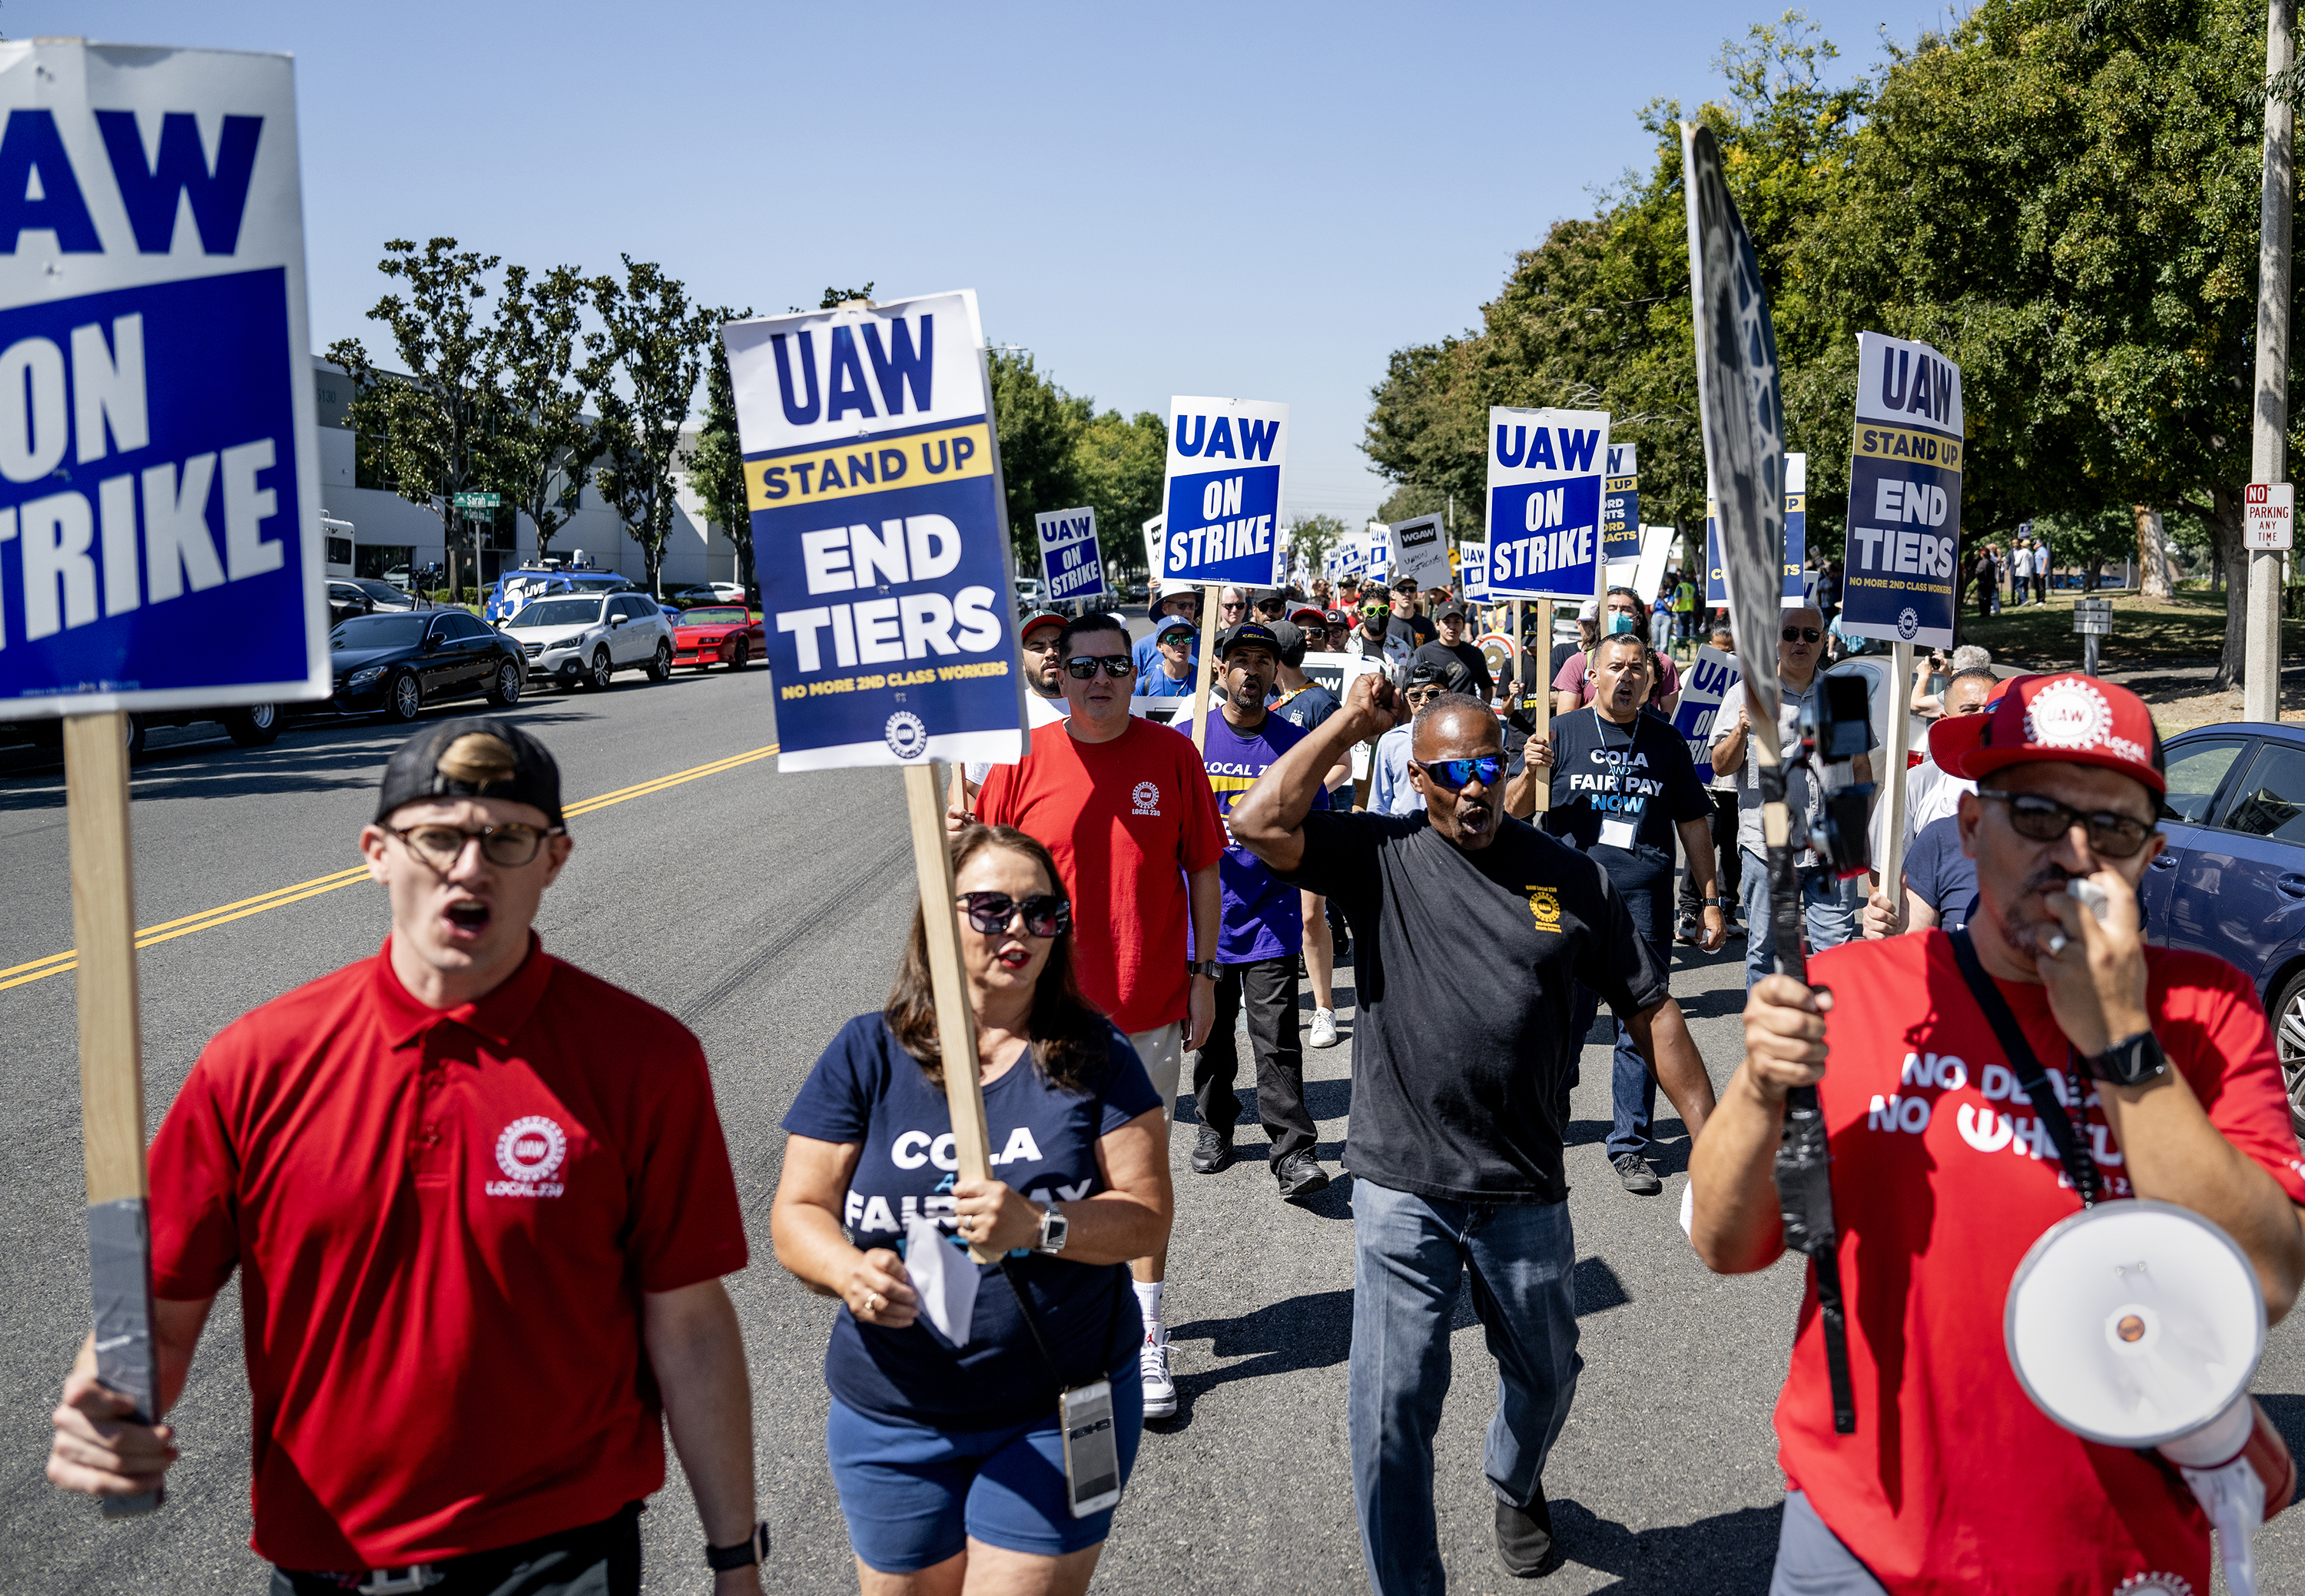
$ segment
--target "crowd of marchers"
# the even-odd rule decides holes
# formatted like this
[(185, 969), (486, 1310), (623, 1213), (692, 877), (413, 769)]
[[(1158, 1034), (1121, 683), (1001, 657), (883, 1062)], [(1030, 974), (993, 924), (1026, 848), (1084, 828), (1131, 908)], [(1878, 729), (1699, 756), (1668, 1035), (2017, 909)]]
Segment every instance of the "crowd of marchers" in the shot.
[[(2025, 1250), (2081, 1200), (2057, 1159), (1975, 1153), (1944, 1104), (1919, 1127), (1867, 1111), (1911, 1085), (1911, 1055), (1996, 1056), (1988, 991), (2063, 1075), (2110, 1191), (2179, 1204), (2221, 1225), (2250, 1259), (2276, 1321), (2305, 1282), (2305, 1176), (2264, 1014), (2244, 977), (2214, 958), (2145, 945), (2136, 886), (2165, 842), (2162, 745), (2134, 695), (2081, 675), (2012, 676), (1955, 659), (1913, 684), (1930, 757), (1911, 777), (1898, 881), (1847, 878), (1797, 841), (1806, 983), (1780, 973), (1755, 729), (1743, 707), (1723, 708), (1698, 761), (1668, 718), (1680, 685), (1669, 644), (1701, 642), (1692, 585), (1676, 574), (1670, 610), (1621, 588), (1586, 610), (1578, 639), (1477, 640), (1482, 617), (1442, 591), (1316, 585), (1313, 592), (1164, 593), (1141, 644), (1115, 615), (1030, 613), (1019, 627), (1033, 730), (1021, 759), (954, 771), (947, 816), (960, 949), (992, 1161), (988, 1179), (959, 1173), (924, 917), (916, 912), (887, 1002), (830, 1037), (792, 1103), (769, 1238), (783, 1267), (838, 1305), (825, 1355), (828, 1456), (863, 1592), (1067, 1592), (1087, 1588), (1134, 1462), (1178, 1403), (1163, 1313), (1172, 1259), (1170, 1130), (1181, 1092), (1194, 1097), (1193, 1179), (1235, 1165), (1244, 1032), (1272, 1201), (1308, 1201), (1331, 1185), (1305, 1092), (1305, 1050), (1338, 1045), (1337, 966), (1351, 964), (1352, 1334), (1346, 1401), (1352, 1485), (1368, 1583), (1385, 1596), (1444, 1589), (1433, 1483), (1454, 1310), (1466, 1283), (1500, 1375), (1484, 1456), (1501, 1566), (1532, 1579), (1561, 1566), (1544, 1475), (1581, 1370), (1563, 1147), (1583, 1045), (1603, 1004), (1612, 1014), (1611, 1162), (1628, 1193), (1659, 1194), (1652, 1115), (1662, 1087), (1690, 1141), (1682, 1225), (1702, 1261), (1723, 1274), (1766, 1268), (1784, 1250), (1772, 1168), (1792, 1088), (1816, 1088), (1832, 1144), (1855, 1421), (1840, 1427), (1813, 1276), (1774, 1419), (1786, 1489), (1773, 1592), (2207, 1591), (2211, 1534), (2199, 1507), (2155, 1460), (2061, 1430), (2025, 1396), (2002, 1348), (2002, 1296)], [(278, 1596), (351, 1591), (562, 1596), (640, 1589), (638, 1512), (662, 1482), (668, 1426), (702, 1519), (697, 1573), (721, 1593), (765, 1588), (743, 1330), (722, 1283), (750, 1254), (702, 1051), (676, 1020), (545, 952), (530, 923), (573, 848), (551, 754), (505, 721), (432, 725), (394, 755), (360, 846), (391, 914), (381, 951), (235, 1020), (201, 1054), (151, 1148), (155, 1313), (163, 1413), (181, 1392), (212, 1302), (237, 1270), (253, 1411), (255, 1541)], [(94, 1495), (147, 1491), (178, 1455), (171, 1427), (140, 1423), (82, 1350), (55, 1413), (49, 1477)], [(1714, 952), (1743, 938), (1744, 1054), (1718, 1091), (1670, 989), (1677, 944)], [(1787, 609), (1772, 650), (1784, 744), (1820, 691), (1829, 618)], [(965, 1335), (948, 1336), (929, 1289), (959, 1269), (976, 1276)], [(1207, 648), (1208, 695), (1170, 725), (1131, 712), (1131, 696), (1193, 697)], [(1305, 670), (1310, 652), (1358, 658), (1342, 700)], [(1784, 796), (1802, 841), (1824, 788), (1797, 768)]]

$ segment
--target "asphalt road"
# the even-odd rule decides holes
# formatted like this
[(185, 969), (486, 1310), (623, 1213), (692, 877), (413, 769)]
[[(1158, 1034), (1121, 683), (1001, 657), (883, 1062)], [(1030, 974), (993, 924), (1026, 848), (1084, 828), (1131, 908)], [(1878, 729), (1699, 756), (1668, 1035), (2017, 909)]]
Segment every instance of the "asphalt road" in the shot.
[[(853, 1568), (823, 1453), (821, 1361), (832, 1306), (803, 1292), (769, 1256), (766, 1217), (779, 1168), (779, 1116), (840, 1022), (880, 1005), (914, 897), (898, 783), (893, 772), (780, 775), (765, 757), (651, 786), (776, 742), (770, 679), (758, 671), (533, 699), (515, 713), (561, 759), (568, 798), (612, 798), (571, 821), (578, 849), (539, 917), (546, 946), (678, 1014), (707, 1047), (756, 1255), (730, 1285), (748, 1332), (762, 1505), (778, 1537), (768, 1588), (784, 1592), (855, 1590)], [(1452, 1339), (1456, 1378), (1438, 1441), (1437, 1500), (1451, 1590), (1699, 1593), (1765, 1592), (1782, 1495), (1768, 1421), (1790, 1343), (1799, 1279), (1790, 1267), (1726, 1280), (1701, 1269), (1675, 1224), (1686, 1148), (1665, 1105), (1665, 1195), (1630, 1198), (1605, 1164), (1607, 1048), (1587, 1046), (1569, 1152), (1585, 1374), (1546, 1481), (1569, 1565), (1535, 1588), (1506, 1579), (1494, 1559), (1480, 1452), (1496, 1376), (1467, 1305)], [(1365, 1591), (1349, 1489), (1343, 1404), (1351, 1303), (1350, 1182), (1298, 1207), (1277, 1200), (1250, 1105), (1235, 1165), (1211, 1178), (1189, 1171), (1190, 1108), (1172, 1148), (1178, 1200), (1168, 1304), (1183, 1408), (1149, 1435), (1099, 1574), (1098, 1589), (1152, 1593)], [(41, 1477), (48, 1409), (87, 1318), (72, 977), (0, 977), (0, 1592), (260, 1592), (264, 1573), (247, 1545), (248, 1404), (232, 1299), (220, 1302), (176, 1419), (186, 1447), (161, 1514), (113, 1524)], [(139, 925), (150, 927), (328, 876), (356, 862), (353, 842), (397, 731), (379, 725), (296, 723), (268, 750), (164, 730), (133, 772)], [(375, 949), (387, 926), (380, 895), (364, 882), (280, 901), (149, 947), (140, 961), (149, 1118), (157, 1120), (205, 1039), (245, 1009)], [(0, 971), (72, 946), (62, 771), (21, 750), (0, 751)], [(1718, 1081), (1733, 1069), (1741, 984), (1736, 946), (1680, 964), (1674, 984)], [(651, 1592), (703, 1591), (697, 1528), (676, 1471), (645, 1520)], [(2305, 1338), (2280, 1328), (2258, 1385), (2300, 1452), (2305, 1448)], [(1349, 1112), (1350, 1043), (1309, 1057), (1323, 1158), (1334, 1165)], [(2258, 1538), (2263, 1589), (2305, 1586), (2305, 1516), (2292, 1513)], [(507, 1449), (518, 1447), (519, 1413), (500, 1415)], [(1350, 1032), (1349, 969), (1340, 972), (1341, 1019)]]

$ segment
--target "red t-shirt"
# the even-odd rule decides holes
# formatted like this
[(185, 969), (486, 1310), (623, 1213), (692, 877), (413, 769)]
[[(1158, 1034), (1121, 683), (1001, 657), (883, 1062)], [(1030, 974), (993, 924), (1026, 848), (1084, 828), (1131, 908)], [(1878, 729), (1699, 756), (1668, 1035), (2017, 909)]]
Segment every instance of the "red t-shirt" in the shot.
[(245, 1355), (252, 1394), (254, 1549), (288, 1569), (363, 1571), (504, 1547), (602, 1519), (663, 1483), (660, 1410), (641, 1344), (640, 1293), (669, 1291), (744, 1267), (747, 1245), (704, 1057), (695, 1038), (671, 1016), (543, 952), (532, 939), (529, 958), (506, 983), (474, 1003), (434, 1011), (406, 993), (384, 952), (305, 986), (242, 1017), (208, 1044), (168, 1112), (150, 1153), (155, 1294), (172, 1301), (209, 1297), (241, 1268)]
[(1105, 743), (1080, 742), (1062, 721), (1033, 731), (1029, 752), (1018, 764), (993, 767), (977, 800), (976, 814), (984, 824), (1014, 825), (1050, 848), (1073, 905), (1076, 967), (1083, 994), (1126, 1033), (1150, 1030), (1185, 1019), (1188, 996), (1187, 874), (1216, 866), (1227, 841), (1204, 766), (1190, 738), (1156, 722), (1133, 717), (1124, 734)]
[[(1776, 1418), (1781, 1465), (1832, 1530), (1894, 1595), (2072, 1592), (2107, 1596), (2133, 1575), (2173, 1575), (2209, 1591), (2210, 1529), (2188, 1492), (2136, 1452), (2089, 1443), (2054, 1424), (2028, 1398), (2009, 1364), (2003, 1335), (2006, 1293), (2018, 1265), (2041, 1233), (2080, 1208), (2055, 1150), (1959, 972), (1949, 935), (1934, 932), (1836, 948), (1811, 960), (1811, 980), (1833, 989), (1829, 1069), (1819, 1090), (1834, 1155), (1833, 1185), (1857, 1420), (1854, 1435), (1835, 1435), (1812, 1269)], [(2305, 1175), (2264, 1012), (2241, 972), (2208, 955), (2148, 949), (2148, 1000), (2158, 1039), (2223, 1136), (2273, 1175), (2292, 1201), (2305, 1202)], [(2062, 1086), (2070, 1050), (2040, 985), (1998, 985), (2052, 1081)], [(2108, 1197), (2131, 1196), (2121, 1154), (2091, 1092), (2089, 1133)]]

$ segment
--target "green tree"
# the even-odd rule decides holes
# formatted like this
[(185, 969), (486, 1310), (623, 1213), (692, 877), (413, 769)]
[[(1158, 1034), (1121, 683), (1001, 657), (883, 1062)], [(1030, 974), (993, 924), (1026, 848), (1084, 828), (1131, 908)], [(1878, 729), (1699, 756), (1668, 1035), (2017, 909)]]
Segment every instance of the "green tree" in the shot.
[(1324, 558), (1350, 530), (1342, 520), (1326, 513), (1297, 517), (1289, 526), (1289, 539), (1297, 559), (1304, 569), (1318, 574)]
[(649, 590), (660, 594), (663, 555), (676, 516), (674, 474), (679, 465), (680, 434), (690, 413), (709, 344), (718, 338), (718, 312), (691, 303), (683, 283), (668, 276), (656, 262), (635, 262), (625, 255), (625, 280), (603, 276), (592, 283), (592, 300), (602, 329), (586, 340), (595, 357), (586, 366), (587, 381), (598, 397), (604, 449), (598, 479), (600, 492), (643, 553)]
[(506, 269), (503, 294), (497, 305), (494, 335), (501, 372), (491, 450), (494, 476), (535, 529), (539, 560), (548, 556), (551, 540), (580, 508), (582, 494), (605, 444), (596, 422), (587, 413), (589, 399), (579, 363), (583, 312), (590, 299), (590, 284), (574, 267), (559, 266), (532, 283), (528, 269), (515, 265)]
[[(1388, 523), (1395, 523), (1430, 514), (1447, 512), (1454, 496), (1448, 492), (1419, 482), (1401, 482), (1379, 507), (1373, 518)], [(1467, 513), (1478, 514), (1484, 495), (1477, 492), (1466, 501)]]
[[(726, 346), (716, 331), (704, 365), (706, 398), (702, 424), (687, 461), (689, 482), (704, 504), (709, 522), (720, 526), (738, 552), (738, 580), (749, 589), (756, 581), (749, 501), (743, 472), (743, 455)], [(748, 319), (752, 312), (724, 310), (710, 312), (717, 325)]]
[(1125, 419), (1118, 410), (1109, 410), (1087, 419), (1074, 436), (1070, 470), (1080, 497), (1075, 501), (1094, 509), (1102, 558), (1110, 581), (1138, 580), (1146, 576), (1141, 525), (1161, 512), (1167, 457), (1167, 423), (1161, 415), (1146, 410)]
[(993, 416), (1005, 491), (1009, 533), (1019, 572), (1035, 574), (1039, 571), (1035, 512), (1076, 507), (1084, 502), (1084, 485), (1075, 467), (1074, 442), (1091, 419), (1092, 401), (1067, 394), (1036, 369), (1033, 355), (996, 349), (990, 352)]
[(361, 436), (381, 474), (404, 499), (436, 508), (442, 519), (444, 544), (453, 556), (462, 542), (455, 493), (498, 486), (490, 431), (498, 409), (501, 355), (497, 337), (478, 312), (500, 258), (458, 251), (454, 237), (434, 237), (420, 252), (410, 239), (387, 241), (379, 270), (404, 283), (407, 295), (387, 294), (368, 314), (389, 329), (401, 374), (389, 374), (375, 364), (359, 337), (340, 339), (328, 348), (326, 357), (349, 373), (355, 391), (344, 422)]

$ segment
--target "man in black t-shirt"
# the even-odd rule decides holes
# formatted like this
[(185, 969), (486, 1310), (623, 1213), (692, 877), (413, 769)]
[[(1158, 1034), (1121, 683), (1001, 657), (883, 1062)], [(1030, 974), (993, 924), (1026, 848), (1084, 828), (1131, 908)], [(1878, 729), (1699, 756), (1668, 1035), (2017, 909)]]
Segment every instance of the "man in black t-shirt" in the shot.
[(1442, 609), (1438, 619), (1439, 634), (1436, 639), (1421, 644), (1412, 654), (1396, 686), (1403, 686), (1418, 663), (1425, 661), (1461, 665), (1472, 684), (1466, 689), (1486, 704), (1495, 696), (1485, 653), (1467, 638), (1466, 612), (1462, 605), (1451, 604)]
[(1414, 577), (1401, 576), (1392, 583), (1390, 601), (1393, 618), (1409, 628), (1416, 644), (1420, 646), (1437, 639), (1438, 632), (1433, 621), (1420, 612), (1418, 605), (1418, 591)]
[[(1675, 831), (1688, 852), (1703, 903), (1704, 948), (1712, 952), (1725, 942), (1726, 922), (1716, 883), (1708, 819), (1713, 807), (1683, 739), (1670, 723), (1642, 710), (1649, 689), (1649, 647), (1638, 635), (1620, 632), (1600, 639), (1594, 654), (1597, 689), (1595, 704), (1554, 720), (1550, 727), (1551, 806), (1543, 821), (1545, 831), (1577, 846), (1603, 867), (1623, 899), (1637, 931), (1660, 966), (1670, 969)], [(1647, 1161), (1656, 1082), (1620, 1012), (1612, 1075), (1613, 1122), (1606, 1151), (1626, 1190), (1638, 1195), (1658, 1195), (1663, 1182)], [(1580, 1042), (1597, 1011), (1600, 995), (1587, 986), (1571, 1030)]]
[(1541, 1472), (1565, 1421), (1579, 1367), (1563, 1156), (1569, 1071), (1578, 1043), (1568, 1029), (1578, 981), (1601, 993), (1625, 1020), (1694, 1136), (1714, 1106), (1713, 1088), (1657, 960), (1596, 863), (1503, 812), (1501, 732), (1489, 706), (1465, 695), (1443, 695), (1419, 712), (1411, 730), (1410, 778), (1427, 807), (1407, 817), (1311, 810), (1323, 775), (1351, 745), (1391, 728), (1398, 701), (1391, 683), (1372, 673), (1354, 681), (1342, 709), (1272, 765), (1230, 812), (1235, 841), (1302, 889), (1329, 892), (1346, 907), (1359, 950), (1353, 1115), (1343, 1162), (1357, 1178), (1353, 1205), (1357, 1250), (1348, 1423), (1367, 1575), (1380, 1596), (1437, 1588), (1442, 1578), (1433, 1501), (1433, 1439), (1447, 1393), (1450, 1326), (1465, 1269), (1502, 1378), (1484, 1464), (1495, 1493), (1498, 1549), (1509, 1571), (1526, 1578), (1556, 1565)]

